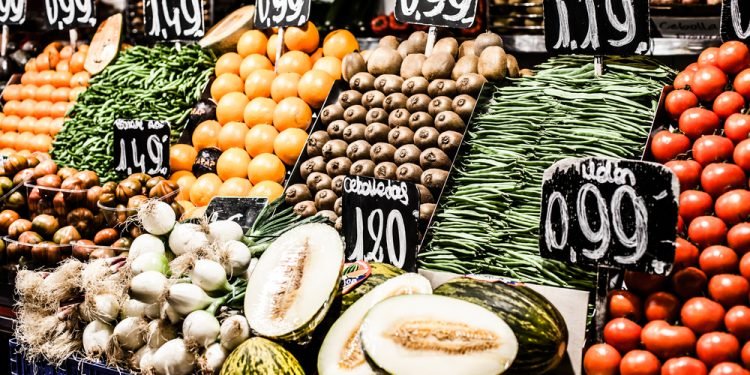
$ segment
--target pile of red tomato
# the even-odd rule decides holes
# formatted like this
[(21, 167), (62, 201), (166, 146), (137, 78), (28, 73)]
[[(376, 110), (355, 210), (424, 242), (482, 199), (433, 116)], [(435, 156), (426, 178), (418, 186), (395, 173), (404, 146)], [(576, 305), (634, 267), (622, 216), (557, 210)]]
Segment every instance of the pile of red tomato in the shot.
[(653, 160), (663, 163), (676, 174), (680, 182), (679, 213), (674, 270), (668, 278), (631, 272), (625, 274), (625, 290), (612, 291), (608, 300), (608, 321), (603, 332), (604, 342), (590, 347), (584, 356), (584, 368), (589, 375), (619, 374), (624, 375), (750, 375), (750, 229), (750, 192), (748, 184), (750, 173), (750, 115), (745, 114), (750, 96), (750, 49), (741, 42), (726, 42), (721, 47), (705, 49), (696, 63), (690, 65), (676, 77), (673, 90), (665, 97), (664, 108), (671, 119), (670, 127), (653, 135), (650, 150)]

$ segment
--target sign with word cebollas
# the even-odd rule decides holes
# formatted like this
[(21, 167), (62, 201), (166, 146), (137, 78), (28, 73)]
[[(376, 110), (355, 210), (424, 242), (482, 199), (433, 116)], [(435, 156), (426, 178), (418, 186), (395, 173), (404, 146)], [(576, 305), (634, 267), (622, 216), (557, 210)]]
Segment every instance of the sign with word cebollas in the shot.
[(197, 39), (203, 36), (205, 28), (204, 21), (204, 9), (202, 0), (144, 0), (144, 5), (145, 25), (146, 35), (153, 38), (165, 40), (192, 40)]
[(0, 25), (19, 25), (25, 23), (27, 2), (26, 0), (0, 0)]
[(666, 276), (671, 271), (674, 259), (679, 189), (678, 178), (666, 167), (656, 163), (637, 161), (596, 158), (565, 159), (556, 163), (544, 172), (542, 191), (542, 207), (540, 225), (540, 250), (542, 256), (588, 267), (605, 266), (628, 269)]
[(721, 23), (720, 29), (721, 33), (721, 37), (723, 41), (735, 40), (739, 40), (746, 43), (750, 42), (750, 1), (744, 0), (722, 0)]
[(418, 240), (419, 196), (418, 188), (413, 183), (356, 176), (347, 176), (344, 181), (342, 207), (343, 230), (346, 246), (346, 262), (353, 262), (359, 260), (388, 263), (408, 271), (416, 271), (416, 256)]
[(396, 0), (394, 13), (397, 20), (400, 22), (452, 28), (468, 28), (472, 26), (475, 20), (477, 5), (478, 0)]
[(117, 119), (114, 123), (114, 159), (115, 171), (128, 175), (139, 172), (154, 176), (158, 175), (168, 177), (169, 170), (170, 124), (166, 121)]
[(309, 19), (310, 11), (310, 0), (257, 0), (254, 23), (257, 28), (286, 27), (294, 26), (295, 27), (300, 27), (306, 24)]
[(93, 27), (96, 23), (96, 17), (94, 0), (45, 0), (46, 16), (46, 20), (51, 27), (60, 30), (69, 29), (79, 27)]

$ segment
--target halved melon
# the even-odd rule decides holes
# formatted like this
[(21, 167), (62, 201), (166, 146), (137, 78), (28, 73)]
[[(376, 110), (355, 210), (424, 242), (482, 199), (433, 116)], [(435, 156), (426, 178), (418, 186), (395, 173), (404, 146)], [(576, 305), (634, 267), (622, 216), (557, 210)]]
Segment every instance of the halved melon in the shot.
[(487, 309), (465, 301), (437, 295), (406, 295), (389, 298), (375, 305), (367, 314), (361, 328), (361, 342), (366, 355), (373, 365), (387, 373), (400, 375), (421, 374), (438, 375), (442, 374), (483, 375), (503, 373), (510, 367), (518, 351), (518, 342), (512, 330), (503, 320)]
[(117, 13), (104, 20), (99, 26), (91, 41), (89, 49), (84, 65), (84, 69), (92, 76), (96, 75), (105, 69), (116, 57), (119, 51), (122, 33), (123, 21), (121, 13)]
[(254, 29), (254, 18), (255, 6), (251, 5), (247, 5), (232, 12), (208, 30), (204, 36), (198, 43), (202, 48), (212, 50), (218, 55), (235, 50), (238, 41), (243, 32)]

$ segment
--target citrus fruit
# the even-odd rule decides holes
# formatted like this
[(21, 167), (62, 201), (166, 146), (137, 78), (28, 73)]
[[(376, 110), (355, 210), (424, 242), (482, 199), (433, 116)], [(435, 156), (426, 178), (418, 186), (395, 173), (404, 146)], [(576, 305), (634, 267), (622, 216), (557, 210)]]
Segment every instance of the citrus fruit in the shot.
[(217, 59), (215, 66), (215, 74), (217, 77), (223, 74), (228, 73), (239, 75), (240, 66), (242, 62), (243, 58), (240, 54), (232, 52), (224, 54)]
[(263, 181), (272, 181), (280, 183), (283, 181), (286, 171), (285, 166), (278, 156), (269, 153), (265, 153), (259, 155), (250, 161), (250, 162), (247, 166), (247, 177), (254, 186)]
[(50, 116), (54, 118), (63, 117), (64, 117), (68, 110), (68, 102), (57, 102), (52, 105), (52, 107), (50, 111)]
[(269, 37), (266, 50), (266, 54), (271, 62), (274, 63), (276, 62), (276, 57), (279, 45), (279, 42), (278, 35), (274, 34)]
[(223, 181), (227, 181), (230, 178), (234, 177), (247, 178), (247, 167), (251, 160), (251, 159), (247, 152), (242, 148), (232, 147), (222, 153), (217, 162), (217, 174)]
[(218, 102), (216, 109), (216, 115), (218, 122), (222, 125), (232, 121), (243, 121), (243, 114), (245, 107), (249, 101), (246, 95), (241, 92), (231, 92), (224, 95)]
[(268, 124), (257, 124), (248, 131), (245, 138), (245, 149), (250, 156), (255, 157), (263, 153), (270, 153), (274, 152), (274, 141), (279, 134), (279, 132), (272, 126)]
[(69, 61), (70, 60), (61, 60), (56, 67), (56, 71), (61, 72), (70, 72)]
[(260, 54), (265, 55), (266, 51), (266, 47), (268, 43), (268, 39), (262, 31), (256, 30), (249, 30), (242, 34), (237, 44), (237, 50), (240, 56), (245, 57), (252, 54)]
[(298, 87), (298, 83), (301, 76), (296, 73), (284, 73), (276, 76), (271, 86), (271, 97), (274, 101), (279, 102), (285, 98), (297, 96)]
[(198, 125), (193, 132), (192, 137), (192, 143), (197, 152), (208, 147), (215, 147), (217, 146), (219, 134), (221, 130), (221, 126), (218, 122), (211, 120), (207, 120)]
[(335, 57), (341, 60), (349, 53), (353, 52), (359, 49), (359, 45), (354, 35), (347, 30), (340, 29), (328, 34), (324, 40), (323, 45), (323, 55)]
[(277, 105), (271, 98), (259, 97), (250, 101), (245, 108), (243, 114), (243, 118), (245, 123), (248, 127), (252, 127), (258, 124), (269, 124), (273, 123), (274, 111)]
[(302, 75), (298, 84), (298, 91), (299, 97), (312, 107), (320, 109), (336, 79), (324, 71), (315, 69), (313, 69)]
[(70, 72), (74, 74), (83, 71), (86, 58), (86, 54), (80, 50), (74, 53), (71, 58), (69, 64)]
[(221, 180), (216, 174), (210, 173), (206, 173), (197, 178), (190, 188), (190, 201), (197, 206), (206, 206), (217, 193), (223, 182)]
[(13, 132), (17, 131), (18, 123), (20, 122), (20, 118), (18, 116), (14, 115), (8, 115), (3, 118), (2, 123), (2, 131), (7, 132)]
[[(189, 200), (191, 188), (197, 179), (190, 171), (179, 171), (169, 178), (174, 181), (180, 188), (180, 191), (176, 199), (181, 200)], [(179, 175), (179, 177), (174, 178)], [(185, 174), (179, 174), (184, 173)]]
[(31, 151), (31, 141), (34, 136), (34, 134), (30, 132), (21, 132), (16, 139), (16, 144), (15, 148), (21, 150), (27, 150)]
[(20, 92), (20, 96), (21, 100), (32, 99), (36, 98), (36, 93), (38, 89), (37, 86), (33, 85), (25, 85), (21, 88)]
[(81, 71), (81, 72), (76, 73), (71, 77), (70, 82), (70, 86), (71, 88), (80, 87), (88, 87), (89, 85), (90, 74), (89, 73), (85, 71)]
[(15, 100), (11, 100), (11, 101), (6, 102), (4, 106), (3, 107), (3, 113), (6, 115), (13, 115), (17, 114), (20, 105), (20, 101)]
[(53, 93), (56, 89), (53, 85), (44, 85), (38, 88), (37, 88), (34, 99), (38, 101), (47, 101), (51, 100)]
[[(72, 88), (69, 93), (68, 100), (72, 102), (73, 102), (77, 101), (80, 94), (84, 92), (87, 89), (83, 87), (78, 87), (76, 88)], [(56, 89), (59, 90), (61, 89)]]
[(284, 36), (284, 43), (289, 50), (294, 51), (301, 51), (307, 53), (313, 53), (318, 48), (319, 42), (319, 34), (317, 28), (313, 23), (308, 21), (303, 27), (289, 27), (285, 29)]
[(190, 171), (197, 155), (197, 150), (192, 146), (185, 144), (177, 144), (170, 147), (170, 157), (169, 161), (170, 165), (170, 170), (175, 171)]
[(35, 104), (33, 115), (34, 117), (39, 118), (50, 116), (51, 109), (53, 105), (53, 103), (47, 100), (48, 101), (40, 101)]
[(255, 184), (248, 195), (248, 196), (253, 197), (263, 197), (267, 198), (269, 202), (273, 201), (279, 198), (283, 193), (284, 188), (279, 183), (271, 181), (262, 181), (261, 183)]
[(52, 118), (50, 117), (44, 117), (37, 119), (32, 130), (34, 133), (39, 134), (49, 134), (50, 122), (51, 124)]
[(323, 50), (322, 48), (318, 48), (310, 57), (311, 57), (311, 62), (314, 64), (321, 58), (323, 57)]
[(265, 56), (260, 54), (251, 54), (243, 59), (240, 67), (240, 71), (239, 75), (243, 80), (247, 79), (248, 75), (254, 71), (262, 69), (274, 70), (274, 67), (270, 60)]
[(21, 119), (18, 124), (18, 130), (16, 130), (20, 133), (29, 132), (34, 132), (34, 128), (36, 121), (35, 117), (30, 116), (26, 116)]
[(52, 143), (52, 138), (47, 134), (35, 134), (28, 142), (28, 150), (32, 151), (48, 152), (50, 148)]
[(218, 192), (217, 196), (225, 196), (244, 197), (248, 196), (253, 186), (250, 181), (245, 178), (233, 177), (228, 179), (223, 183)]
[(273, 149), (275, 154), (287, 165), (294, 165), (304, 147), (305, 147), (307, 141), (308, 135), (304, 130), (296, 128), (289, 128), (279, 133), (273, 143)]
[(244, 92), (249, 99), (253, 99), (259, 97), (271, 97), (271, 86), (276, 76), (275, 72), (273, 70), (261, 69), (250, 73), (245, 81), (244, 88)]
[[(56, 87), (67, 87), (70, 85), (71, 79), (74, 76), (69, 72), (55, 72), (53, 76), (51, 84)], [(79, 74), (81, 73), (76, 73)]]
[(306, 130), (312, 121), (312, 112), (309, 106), (302, 99), (295, 97), (288, 97), (279, 102), (274, 109), (273, 118), (273, 124), (279, 132), (289, 128), (298, 128)]
[(16, 100), (21, 100), (21, 85), (17, 84), (12, 84), (7, 86), (3, 92), (3, 98), (7, 103), (7, 101)]
[(313, 66), (313, 70), (320, 70), (325, 72), (332, 76), (335, 79), (341, 79), (341, 68), (342, 62), (338, 58), (330, 56), (321, 57), (321, 58), (314, 62)]
[[(65, 102), (69, 100), (71, 88), (70, 90), (68, 87), (59, 87), (61, 88), (56, 88), (52, 93), (49, 100), (53, 102)], [(75, 89), (80, 89), (85, 90), (85, 88), (83, 87), (78, 87)]]
[(216, 77), (212, 84), (210, 89), (212, 98), (216, 101), (218, 101), (225, 95), (231, 92), (243, 92), (244, 85), (242, 80), (237, 74), (231, 73), (225, 73)]
[(189, 170), (181, 170), (173, 172), (169, 177), (169, 180), (176, 183), (179, 179), (180, 178), (187, 175), (192, 175), (192, 172)]
[(302, 75), (313, 67), (310, 57), (302, 51), (290, 51), (285, 53), (284, 53), (276, 64), (276, 70), (278, 74), (293, 72)]
[[(72, 56), (74, 52), (75, 52), (73, 47), (69, 45), (63, 47), (60, 51), (60, 58), (63, 60), (69, 60)], [(59, 68), (59, 64), (58, 62), (58, 66)]]
[(219, 134), (217, 146), (223, 151), (225, 151), (233, 147), (244, 149), (244, 142), (246, 134), (248, 131), (248, 127), (244, 122), (238, 121), (232, 121), (222, 126)]
[(64, 123), (64, 119), (62, 118), (53, 118), (50, 122), (49, 127), (49, 131), (48, 131), (51, 136), (55, 136), (62, 128)]
[(36, 105), (36, 101), (32, 99), (26, 99), (21, 102), (21, 103), (18, 108), (17, 112), (20, 117), (31, 116), (33, 115), (34, 109)]

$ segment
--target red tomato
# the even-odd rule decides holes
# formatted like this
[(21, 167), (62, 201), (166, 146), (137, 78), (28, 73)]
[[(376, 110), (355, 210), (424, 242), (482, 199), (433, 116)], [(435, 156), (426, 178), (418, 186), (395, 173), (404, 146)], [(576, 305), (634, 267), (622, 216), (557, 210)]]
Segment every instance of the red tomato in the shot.
[(710, 195), (704, 192), (696, 190), (685, 190), (680, 193), (679, 200), (679, 216), (680, 216), (689, 223), (696, 217), (710, 214), (713, 208), (713, 200)]
[(675, 272), (672, 276), (672, 283), (674, 291), (683, 298), (690, 298), (702, 294), (707, 282), (707, 278), (704, 272), (694, 267), (688, 267)]
[(682, 134), (672, 133), (667, 130), (662, 130), (654, 135), (652, 139), (651, 150), (652, 154), (656, 160), (662, 163), (673, 159), (680, 154), (686, 153), (690, 149), (691, 143), (689, 138)]
[(708, 290), (709, 294), (713, 300), (721, 304), (725, 307), (730, 307), (741, 304), (745, 304), (748, 299), (748, 293), (750, 293), (750, 283), (743, 276), (728, 274), (721, 274), (712, 277), (709, 281), (708, 286)]
[(703, 335), (699, 338), (696, 347), (696, 351), (698, 358), (704, 362), (708, 367), (712, 367), (722, 362), (733, 361), (738, 358), (740, 349), (738, 340), (731, 334), (720, 332), (711, 332)]
[(750, 281), (750, 252), (747, 252), (742, 258), (740, 262), (740, 273), (745, 279)]
[(744, 43), (737, 41), (729, 41), (721, 45), (716, 62), (718, 67), (728, 74), (734, 75), (749, 67), (750, 67), (750, 50)]
[(615, 290), (610, 292), (608, 298), (608, 309), (607, 309), (610, 319), (615, 318), (627, 318), (637, 322), (640, 320), (642, 313), (642, 303), (640, 298), (636, 295), (628, 291), (622, 290)]
[(684, 71), (695, 72), (700, 68), (699, 64), (696, 62), (689, 64), (684, 70)]
[(748, 371), (744, 369), (739, 365), (735, 363), (728, 362), (724, 362), (717, 365), (713, 367), (709, 375), (748, 375)]
[(750, 136), (750, 115), (738, 114), (733, 114), (726, 119), (724, 126), (724, 135), (731, 140), (736, 144), (746, 139)]
[(663, 359), (681, 356), (692, 352), (696, 342), (696, 336), (689, 328), (680, 326), (672, 326), (662, 320), (656, 320), (650, 322), (644, 326), (641, 336), (641, 340), (648, 351)]
[(718, 58), (720, 50), (718, 47), (710, 47), (702, 51), (697, 61), (698, 67), (711, 66), (718, 67)]
[(695, 333), (700, 334), (711, 332), (716, 330), (721, 327), (724, 318), (725, 310), (721, 305), (704, 297), (694, 297), (685, 302), (682, 308), (680, 318), (683, 325), (689, 328)]
[(624, 318), (615, 318), (606, 324), (603, 333), (605, 343), (609, 344), (622, 353), (624, 353), (638, 348), (640, 342), (641, 332), (641, 327), (631, 320)]
[(734, 148), (733, 157), (735, 164), (742, 168), (746, 173), (750, 172), (750, 139), (746, 139), (741, 142)]
[(720, 127), (720, 119), (718, 115), (711, 111), (704, 108), (696, 107), (685, 110), (679, 118), (678, 125), (680, 130), (691, 139), (695, 139), (703, 135), (713, 134)]
[(706, 135), (695, 140), (692, 149), (692, 153), (693, 159), (700, 163), (704, 167), (710, 163), (721, 162), (731, 159), (734, 149), (734, 145), (730, 139), (717, 135)]
[(682, 217), (678, 215), (677, 225), (676, 226), (676, 230), (678, 235), (684, 235), (685, 227), (685, 225), (684, 221)]
[(628, 289), (643, 296), (649, 295), (657, 291), (664, 289), (664, 285), (666, 281), (666, 277), (633, 271), (625, 271), (624, 282)]
[(686, 70), (679, 73), (675, 78), (673, 85), (675, 89), (685, 89), (691, 85), (696, 71), (690, 71)]
[(734, 306), (727, 312), (724, 318), (724, 324), (728, 331), (733, 334), (739, 339), (745, 341), (750, 340), (750, 307), (746, 306)]
[(720, 245), (714, 245), (704, 249), (701, 253), (699, 260), (700, 268), (709, 276), (718, 274), (735, 272), (738, 266), (739, 260), (735, 252), (731, 248)]
[(730, 247), (739, 255), (743, 255), (749, 251), (750, 251), (750, 223), (739, 223), (731, 228), (727, 234), (727, 242)]
[(661, 320), (671, 322), (675, 320), (678, 316), (680, 308), (680, 300), (674, 295), (667, 292), (657, 292), (650, 295), (646, 300), (644, 307), (644, 312), (645, 316), (648, 321)]
[(740, 94), (746, 99), (750, 99), (750, 69), (745, 69), (738, 74), (735, 78), (733, 85), (734, 90)]
[(727, 163), (714, 163), (705, 166), (701, 174), (701, 185), (703, 190), (715, 197), (720, 195), (727, 191), (739, 188), (746, 187), (746, 178), (743, 170), (736, 165)]
[(750, 368), (750, 341), (749, 341), (747, 342), (746, 342), (742, 349), (741, 354), (741, 358), (742, 362), (746, 368)]
[(701, 216), (694, 219), (690, 224), (688, 230), (688, 238), (700, 248), (704, 248), (712, 245), (724, 243), (727, 231), (727, 228), (724, 222), (719, 218), (711, 216)]
[(706, 375), (708, 371), (704, 363), (692, 357), (680, 357), (678, 358), (673, 358), (666, 361), (662, 367), (661, 375)]
[(607, 344), (595, 344), (588, 349), (584, 357), (583, 364), (586, 375), (617, 375), (621, 359), (620, 355), (615, 348)]
[(699, 251), (697, 247), (688, 241), (682, 238), (678, 237), (676, 240), (676, 244), (674, 264), (676, 268), (682, 268), (697, 265), (699, 257)]
[(703, 168), (699, 163), (693, 160), (673, 160), (665, 163), (665, 166), (672, 170), (675, 174), (680, 182), (680, 190), (683, 191), (692, 189), (698, 186)]
[(750, 191), (743, 189), (735, 189), (721, 195), (716, 201), (714, 208), (716, 215), (726, 223), (732, 225), (746, 220), (750, 215)]
[(679, 119), (681, 114), (686, 110), (698, 106), (698, 98), (691, 92), (687, 90), (673, 90), (666, 96), (664, 105), (667, 112), (673, 120)]
[(742, 95), (736, 92), (730, 91), (726, 91), (717, 96), (713, 104), (712, 109), (721, 119), (725, 119), (734, 114), (740, 113), (745, 108), (745, 101)]
[(704, 66), (695, 72), (690, 84), (691, 91), (702, 101), (710, 102), (714, 100), (717, 96), (723, 92), (728, 82), (728, 77), (722, 70), (714, 66)]
[(622, 359), (620, 363), (620, 375), (659, 375), (661, 364), (657, 357), (648, 351), (640, 350), (635, 350), (626, 354)]

